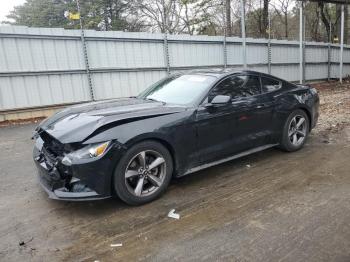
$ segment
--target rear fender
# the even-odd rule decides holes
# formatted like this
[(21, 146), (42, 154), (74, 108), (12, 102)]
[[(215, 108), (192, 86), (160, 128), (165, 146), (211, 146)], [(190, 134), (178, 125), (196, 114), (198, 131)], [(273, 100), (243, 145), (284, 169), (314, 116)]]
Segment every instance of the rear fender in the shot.
[(309, 92), (309, 88), (302, 87), (304, 88), (297, 88), (286, 93), (276, 98), (276, 105), (274, 115), (274, 128), (276, 135), (276, 139), (279, 139), (283, 131), (283, 128), (286, 120), (293, 111), (300, 109), (304, 110), (307, 114), (309, 118), (310, 122), (310, 127), (314, 126), (313, 119), (314, 119), (313, 114), (313, 110), (314, 102), (313, 95)]

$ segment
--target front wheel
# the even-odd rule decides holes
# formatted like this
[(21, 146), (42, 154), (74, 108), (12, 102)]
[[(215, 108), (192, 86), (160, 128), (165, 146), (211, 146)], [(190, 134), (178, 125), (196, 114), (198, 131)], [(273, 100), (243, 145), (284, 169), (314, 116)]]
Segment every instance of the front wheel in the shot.
[(140, 205), (152, 201), (161, 195), (168, 186), (171, 179), (173, 169), (172, 158), (168, 150), (161, 144), (155, 141), (145, 141), (132, 146), (122, 158), (116, 168), (114, 176), (114, 187), (117, 194), (121, 200), (131, 205)]
[(285, 150), (291, 152), (296, 151), (302, 148), (305, 143), (307, 136), (309, 132), (309, 119), (306, 113), (302, 110), (296, 110), (291, 113), (286, 122), (284, 126), (283, 133), (281, 141), (281, 147)]

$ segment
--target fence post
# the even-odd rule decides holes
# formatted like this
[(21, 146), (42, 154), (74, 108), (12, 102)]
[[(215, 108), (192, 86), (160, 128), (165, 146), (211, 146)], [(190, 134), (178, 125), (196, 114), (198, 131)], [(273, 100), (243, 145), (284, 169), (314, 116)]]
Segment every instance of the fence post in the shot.
[(268, 74), (271, 74), (271, 43), (269, 39), (268, 44), (268, 58), (267, 56), (268, 60)]
[(303, 45), (303, 55), (302, 53), (303, 57), (303, 83), (307, 82), (306, 81), (306, 48), (305, 33), (305, 19), (303, 19), (304, 21), (304, 33), (303, 40), (304, 38)]
[(303, 20), (303, 4), (301, 1), (299, 11), (299, 50), (299, 80), (300, 84), (302, 84), (304, 79), (304, 75), (303, 77), (304, 72), (303, 49), (303, 37), (304, 33)]
[(268, 31), (269, 29), (268, 36), (268, 58), (267, 56), (268, 60), (268, 74), (271, 74), (271, 17), (269, 9), (268, 10)]
[(223, 8), (222, 10), (223, 20), (225, 23), (224, 27), (223, 28), (224, 32), (223, 41), (223, 64), (225, 70), (227, 67), (227, 45), (226, 47), (227, 41), (226, 43), (227, 37), (227, 27), (228, 25), (226, 20), (227, 2), (228, 1), (223, 1)]
[(329, 36), (328, 53), (328, 63), (327, 80), (330, 81), (331, 75), (331, 50), (332, 34), (332, 29), (331, 24), (330, 22), (329, 30), (330, 34), (329, 32)]
[(328, 68), (327, 75), (327, 81), (330, 81), (331, 75), (331, 45), (329, 42), (328, 47), (328, 66), (327, 70)]
[(88, 80), (89, 89), (90, 93), (90, 97), (93, 102), (95, 100), (93, 87), (91, 78), (91, 74), (89, 64), (88, 54), (87, 49), (85, 38), (85, 36), (81, 14), (80, 4), (79, 0), (77, 0), (77, 6), (78, 12), (80, 15), (79, 22), (80, 20), (81, 35), (81, 39), (83, 51), (84, 59), (85, 63), (85, 67)]
[(224, 67), (226, 70), (227, 66), (227, 46), (226, 37), (226, 33), (225, 33), (223, 41), (223, 53)]
[(344, 37), (344, 6), (342, 3), (341, 8), (341, 33), (340, 50), (340, 62), (339, 71), (340, 76), (339, 77), (340, 83), (342, 83), (343, 75), (343, 55)]
[(165, 32), (164, 35), (163, 47), (164, 51), (164, 57), (166, 69), (168, 75), (170, 75), (170, 65), (169, 52), (168, 43), (167, 32)]

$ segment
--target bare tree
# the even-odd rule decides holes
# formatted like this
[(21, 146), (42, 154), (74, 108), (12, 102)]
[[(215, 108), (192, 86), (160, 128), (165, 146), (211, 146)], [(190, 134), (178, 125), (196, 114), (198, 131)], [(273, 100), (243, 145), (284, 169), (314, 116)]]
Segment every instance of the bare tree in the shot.
[(182, 27), (178, 28), (179, 32), (185, 31), (187, 33), (191, 35), (194, 34), (200, 23), (206, 19), (202, 16), (204, 15), (207, 3), (208, 0), (205, 1), (201, 0), (180, 0), (180, 1), (183, 6), (182, 11), (183, 9), (183, 12), (178, 14), (180, 18), (181, 22), (181, 26)]
[(267, 37), (268, 21), (269, 0), (263, 0), (263, 8), (262, 21), (262, 25), (261, 32), (263, 36)]
[(323, 3), (325, 2), (320, 2), (319, 1), (318, 6), (320, 10), (321, 19), (324, 25), (327, 35), (327, 41), (330, 39), (332, 43), (334, 36), (337, 36), (337, 33), (335, 29), (338, 24), (338, 22), (340, 19), (340, 13), (337, 9), (334, 21), (332, 22), (332, 17), (330, 13), (329, 6), (330, 5)]
[(328, 13), (328, 9), (326, 4), (326, 7), (325, 4), (323, 2), (319, 2), (318, 5), (318, 6), (320, 10), (321, 18), (326, 30), (327, 34), (327, 38), (330, 39), (331, 39), (330, 30), (330, 25), (331, 25), (330, 21), (330, 17)]
[(179, 14), (181, 14), (183, 8), (183, 4), (179, 1), (169, 0), (136, 0), (133, 5), (134, 9), (138, 14), (141, 19), (150, 26), (152, 30), (160, 29), (161, 32), (173, 33), (177, 33), (179, 31), (178, 28), (181, 20)]
[(247, 30), (249, 35), (253, 37), (267, 37), (268, 21), (268, 14), (269, 0), (251, 0), (249, 1), (245, 1), (246, 3), (245, 7), (246, 11), (246, 24)]
[(290, 10), (290, 7), (293, 0), (277, 0), (273, 2), (271, 2), (271, 7), (272, 5), (276, 13), (283, 23), (284, 25), (284, 37), (287, 38), (288, 38), (289, 34), (288, 23), (288, 18)]

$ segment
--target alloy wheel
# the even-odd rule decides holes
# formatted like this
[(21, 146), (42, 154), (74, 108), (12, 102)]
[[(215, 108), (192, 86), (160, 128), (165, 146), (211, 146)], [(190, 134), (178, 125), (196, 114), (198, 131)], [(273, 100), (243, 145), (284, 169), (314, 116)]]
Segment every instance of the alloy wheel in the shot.
[(288, 137), (292, 145), (293, 144), (294, 146), (298, 146), (300, 145), (304, 142), (307, 132), (307, 126), (305, 117), (304, 117), (300, 115), (295, 115), (297, 116), (294, 116), (289, 125), (288, 132)]
[(151, 150), (147, 150), (138, 153), (129, 162), (125, 171), (125, 181), (128, 191), (135, 196), (139, 197), (143, 197), (151, 195), (159, 189), (163, 183), (166, 175), (166, 162), (163, 156), (159, 153), (155, 151)]

